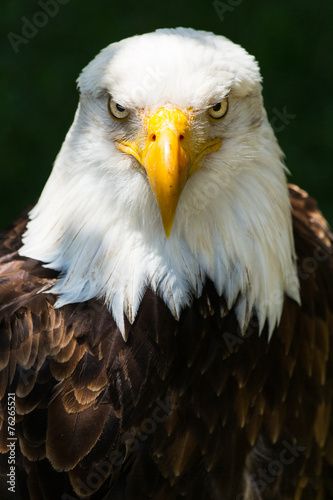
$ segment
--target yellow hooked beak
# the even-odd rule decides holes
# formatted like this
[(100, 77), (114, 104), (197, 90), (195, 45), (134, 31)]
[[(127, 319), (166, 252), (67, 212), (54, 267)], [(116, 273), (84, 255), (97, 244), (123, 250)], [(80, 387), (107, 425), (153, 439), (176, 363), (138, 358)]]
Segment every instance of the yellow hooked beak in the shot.
[(199, 152), (194, 139), (189, 120), (183, 112), (177, 109), (162, 107), (156, 113), (145, 119), (147, 131), (144, 138), (138, 136), (133, 142), (119, 141), (116, 146), (122, 151), (133, 155), (140, 163), (146, 171), (152, 191), (157, 202), (166, 237), (169, 237), (173, 224), (180, 196), (187, 180), (199, 168), (198, 163), (203, 155), (220, 148), (222, 140), (218, 138), (205, 144), (201, 144)]

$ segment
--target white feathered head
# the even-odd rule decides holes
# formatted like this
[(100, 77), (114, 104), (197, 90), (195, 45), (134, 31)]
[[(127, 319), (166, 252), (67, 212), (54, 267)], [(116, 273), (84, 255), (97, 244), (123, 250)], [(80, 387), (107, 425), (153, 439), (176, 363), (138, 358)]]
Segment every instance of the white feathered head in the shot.
[(20, 254), (40, 260), (49, 267), (61, 271), (58, 283), (50, 290), (59, 295), (57, 306), (98, 297), (105, 301), (122, 331), (124, 314), (133, 323), (145, 288), (150, 287), (161, 296), (176, 318), (200, 291), (207, 277), (213, 281), (219, 294), (224, 296), (229, 307), (235, 306), (239, 324), (243, 329), (254, 309), (258, 315), (262, 326), (268, 319), (271, 332), (280, 318), (284, 293), (298, 300), (298, 282), (296, 277), (289, 202), (282, 156), (263, 107), (260, 73), (255, 59), (239, 46), (221, 36), (190, 29), (162, 29), (109, 45), (84, 69), (78, 80), (81, 96), (75, 119), (56, 160), (54, 168), (38, 203), (32, 211)]

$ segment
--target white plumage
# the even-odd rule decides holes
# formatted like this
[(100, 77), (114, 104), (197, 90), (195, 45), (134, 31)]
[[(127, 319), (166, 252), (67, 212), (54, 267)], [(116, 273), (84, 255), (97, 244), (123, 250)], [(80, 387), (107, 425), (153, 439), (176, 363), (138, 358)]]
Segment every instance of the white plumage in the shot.
[[(59, 295), (57, 306), (101, 296), (110, 309), (120, 329), (124, 332), (124, 314), (133, 323), (145, 288), (149, 286), (161, 296), (175, 316), (200, 292), (206, 275), (214, 282), (218, 293), (225, 296), (230, 308), (238, 297), (237, 316), (242, 330), (247, 324), (251, 310), (255, 307), (262, 328), (267, 318), (271, 333), (280, 318), (284, 292), (299, 302), (298, 279), (296, 275), (289, 202), (282, 156), (263, 107), (259, 69), (254, 58), (239, 46), (221, 36), (179, 28), (161, 30), (109, 45), (84, 69), (78, 80), (81, 96), (75, 119), (57, 158), (51, 175), (38, 203), (31, 213), (21, 255), (41, 260), (48, 267), (61, 271), (61, 277), (51, 290)], [(170, 237), (166, 238), (157, 204), (145, 173), (137, 159), (117, 149), (118, 141), (137, 139), (144, 142), (148, 117), (162, 107), (181, 110), (190, 120), (193, 136), (199, 145), (218, 137), (222, 139), (222, 147), (202, 157), (199, 169), (188, 180), (180, 197)], [(121, 122), (111, 119), (107, 107), (108, 96), (130, 112), (128, 120)], [(225, 98), (229, 98), (229, 111), (222, 121), (212, 121), (206, 111)]]

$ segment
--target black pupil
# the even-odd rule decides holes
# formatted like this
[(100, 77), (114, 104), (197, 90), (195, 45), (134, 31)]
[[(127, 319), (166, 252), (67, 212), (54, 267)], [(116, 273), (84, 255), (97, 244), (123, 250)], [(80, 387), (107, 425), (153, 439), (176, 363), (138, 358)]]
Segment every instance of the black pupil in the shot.
[(125, 110), (126, 109), (119, 104), (116, 104), (116, 107), (119, 112), (124, 112)]
[(213, 105), (213, 109), (216, 113), (217, 112), (221, 109), (221, 103), (217, 103), (214, 107)]

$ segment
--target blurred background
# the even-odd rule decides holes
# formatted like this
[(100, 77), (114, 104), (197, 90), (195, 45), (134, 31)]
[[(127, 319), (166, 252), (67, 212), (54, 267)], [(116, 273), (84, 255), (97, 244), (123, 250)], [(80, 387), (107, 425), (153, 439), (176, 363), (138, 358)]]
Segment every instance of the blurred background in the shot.
[(286, 163), (291, 173), (289, 181), (300, 185), (315, 197), (328, 220), (333, 226), (333, 175), (332, 160), (333, 138), (333, 56), (333, 2), (329, 0), (279, 0), (224, 0), (220, 1), (176, 0), (153, 2), (148, 0), (119, 2), (66, 0), (2, 0), (0, 10), (0, 27), (1, 31), (0, 66), (2, 74), (0, 84), (1, 149), (0, 168), (0, 229), (4, 228), (25, 207), (37, 199), (49, 175), (54, 160), (73, 118), (78, 99), (75, 80), (83, 67), (107, 44), (135, 34), (140, 34), (161, 27), (186, 26), (222, 34), (240, 44), (258, 59), (263, 74), (265, 105), (280, 144), (286, 155)]

